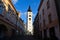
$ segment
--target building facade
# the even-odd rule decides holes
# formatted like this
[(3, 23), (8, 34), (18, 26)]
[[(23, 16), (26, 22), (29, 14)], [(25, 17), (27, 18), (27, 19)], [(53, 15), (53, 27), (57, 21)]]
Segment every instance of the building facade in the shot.
[[(59, 40), (60, 40), (60, 32), (59, 19), (60, 19), (58, 13), (59, 15), (58, 10), (60, 10), (56, 8), (58, 7), (59, 9), (59, 4), (58, 0), (57, 1), (55, 0), (41, 0), (41, 2), (38, 9), (38, 13), (37, 16), (38, 14), (37, 18), (34, 19), (36, 19), (33, 24), (34, 24), (34, 29), (35, 27), (39, 27), (34, 30), (40, 29), (38, 31), (40, 32), (37, 32), (40, 37), (40, 39), (43, 38), (41, 39), (46, 39), (46, 40), (50, 39), (51, 40), (56, 40), (54, 39)], [(35, 25), (39, 24), (39, 26), (35, 26)], [(38, 22), (36, 22), (37, 19)], [(58, 6), (57, 7), (57, 5), (58, 5)], [(39, 20), (38, 21), (38, 19), (39, 19)], [(38, 24), (36, 24), (36, 23), (37, 23)]]
[(36, 37), (38, 40), (40, 38), (39, 33), (40, 35), (40, 31), (38, 30), (40, 30), (39, 25), (40, 27), (39, 22), (39, 16), (38, 12), (34, 20), (33, 24), (34, 30), (34, 34), (33, 32), (35, 38)]
[(30, 8), (30, 6), (27, 13), (27, 29), (28, 33), (26, 34), (29, 34), (33, 35), (33, 31), (32, 20), (32, 12)]
[(16, 33), (21, 34), (24, 32), (24, 24), (22, 19), (20, 18), (19, 17), (20, 13), (18, 12), (17, 11), (11, 1), (13, 0), (0, 0), (0, 36), (1, 34), (0, 38), (6, 37), (10, 37), (16, 35), (18, 34)]

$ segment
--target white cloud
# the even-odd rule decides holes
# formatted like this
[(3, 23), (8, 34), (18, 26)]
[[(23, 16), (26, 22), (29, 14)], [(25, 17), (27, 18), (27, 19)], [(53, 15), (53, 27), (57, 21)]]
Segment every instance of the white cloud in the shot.
[(18, 1), (19, 0), (12, 0), (13, 4), (16, 4)]

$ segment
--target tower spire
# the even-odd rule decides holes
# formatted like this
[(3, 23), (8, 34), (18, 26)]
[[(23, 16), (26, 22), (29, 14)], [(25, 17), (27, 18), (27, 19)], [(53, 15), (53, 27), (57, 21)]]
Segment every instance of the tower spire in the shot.
[(30, 7), (29, 5), (28, 11), (32, 12)]

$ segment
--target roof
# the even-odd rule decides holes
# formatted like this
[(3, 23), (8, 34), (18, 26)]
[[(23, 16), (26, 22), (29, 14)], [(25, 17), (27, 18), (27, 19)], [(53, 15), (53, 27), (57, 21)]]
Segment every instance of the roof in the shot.
[(44, 0), (41, 0), (40, 4), (38, 8), (38, 12), (39, 11), (42, 5)]

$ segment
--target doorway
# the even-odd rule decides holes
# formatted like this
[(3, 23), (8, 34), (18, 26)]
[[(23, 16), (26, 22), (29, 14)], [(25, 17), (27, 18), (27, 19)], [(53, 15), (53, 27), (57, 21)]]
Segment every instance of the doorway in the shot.
[(7, 30), (6, 26), (4, 24), (0, 24), (0, 39), (2, 39), (7, 36), (5, 34), (7, 33), (5, 33)]
[(57, 39), (55, 33), (55, 28), (53, 27), (49, 29), (50, 37), (51, 40), (56, 40)]

